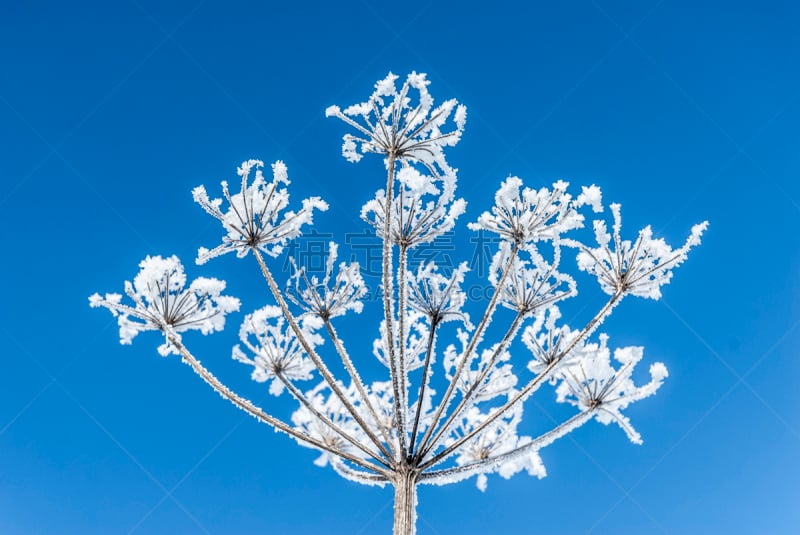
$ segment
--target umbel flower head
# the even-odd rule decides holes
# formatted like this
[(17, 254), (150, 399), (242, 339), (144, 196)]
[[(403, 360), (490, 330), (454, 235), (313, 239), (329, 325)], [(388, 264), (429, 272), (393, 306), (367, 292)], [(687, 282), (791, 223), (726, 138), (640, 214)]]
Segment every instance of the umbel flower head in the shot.
[(328, 319), (346, 314), (349, 310), (359, 314), (363, 308), (362, 299), (367, 292), (357, 261), (349, 264), (342, 262), (331, 287), (331, 280), (335, 263), (338, 256), (338, 245), (334, 242), (329, 242), (329, 253), (327, 258), (325, 275), (321, 281), (316, 275), (308, 276), (305, 267), (295, 267), (295, 272), (291, 277), (287, 286), (286, 294), (290, 300), (312, 314), (324, 319)]
[[(498, 418), (494, 424), (489, 426), (464, 445), (455, 461), (457, 467), (463, 468), (472, 465), (485, 464), (476, 482), (477, 488), (483, 492), (487, 489), (488, 479), (486, 475), (495, 472), (505, 479), (509, 479), (517, 473), (524, 470), (530, 475), (540, 479), (546, 476), (546, 470), (536, 448), (529, 448), (522, 454), (503, 459), (505, 454), (522, 449), (533, 441), (531, 437), (518, 435), (518, 426), (522, 419), (522, 410), (518, 408)], [(467, 432), (478, 425), (487, 418), (487, 414), (482, 413), (475, 406), (465, 412), (457, 433)], [(486, 463), (490, 458), (498, 458), (503, 460), (496, 463)], [(451, 436), (450, 441), (455, 440)]]
[[(391, 211), (390, 239), (395, 243), (411, 248), (421, 244), (433, 242), (437, 238), (452, 230), (458, 217), (463, 214), (466, 208), (466, 200), (455, 197), (457, 179), (455, 168), (441, 174), (426, 175), (404, 161), (396, 174), (400, 185), (399, 191), (393, 197)], [(376, 196), (362, 207), (361, 218), (375, 228), (378, 237), (383, 237), (387, 208), (386, 192), (382, 189), (377, 191)]]
[(486, 230), (500, 235), (504, 240), (521, 245), (532, 243), (542, 240), (555, 240), (563, 233), (583, 226), (584, 216), (576, 210), (582, 206), (590, 205), (596, 213), (602, 211), (601, 190), (596, 186), (583, 187), (580, 195), (576, 199), (566, 191), (570, 183), (561, 180), (554, 183), (552, 189), (543, 187), (538, 190), (523, 186), (521, 178), (511, 176), (504, 181), (495, 195), (495, 205), (490, 212), (485, 212), (480, 215), (477, 222), (468, 224), (471, 230)]
[(614, 358), (620, 365), (619, 369), (611, 365), (611, 355), (607, 345), (608, 336), (601, 333), (598, 344), (586, 344), (581, 360), (569, 367), (565, 367), (561, 373), (562, 382), (556, 390), (558, 402), (566, 402), (578, 407), (582, 410), (595, 410), (597, 420), (606, 425), (613, 421), (621, 427), (633, 443), (642, 444), (641, 437), (621, 411), (634, 402), (653, 395), (658, 389), (668, 375), (667, 368), (660, 362), (653, 363), (649, 369), (651, 381), (645, 385), (637, 386), (633, 383), (631, 376), (636, 365), (643, 357), (643, 347), (631, 347), (617, 348), (614, 353)]
[(548, 263), (540, 253), (530, 247), (526, 252), (529, 258), (511, 257), (511, 246), (509, 242), (502, 242), (492, 261), (489, 274), (489, 282), (496, 287), (501, 278), (504, 266), (511, 262), (511, 269), (499, 291), (501, 305), (523, 314), (533, 314), (559, 301), (577, 295), (577, 287), (573, 278), (558, 271), (561, 255), (559, 245), (554, 246), (554, 260)]
[[(120, 343), (131, 344), (134, 337), (140, 332), (151, 330), (159, 330), (180, 339), (178, 333), (189, 330), (198, 330), (205, 334), (224, 329), (226, 313), (238, 311), (241, 302), (236, 298), (221, 295), (226, 282), (213, 278), (198, 277), (186, 288), (187, 279), (181, 262), (175, 255), (165, 258), (158, 256), (148, 256), (139, 264), (140, 270), (132, 282), (125, 281), (125, 292), (133, 302), (133, 306), (122, 304), (122, 294), (109, 293), (102, 297), (97, 293), (88, 298), (92, 307), (106, 307), (117, 317), (120, 330)], [(161, 355), (178, 354), (177, 350), (168, 340), (157, 349)]]
[[(425, 75), (412, 72), (398, 91), (396, 84), (398, 76), (391, 73), (384, 79), (375, 83), (375, 90), (367, 101), (350, 106), (342, 110), (337, 106), (330, 106), (326, 111), (326, 116), (338, 117), (358, 131), (358, 135), (346, 134), (343, 139), (342, 155), (351, 162), (358, 162), (366, 153), (375, 153), (421, 163), (435, 173), (436, 165), (442, 170), (449, 169), (443, 156), (443, 147), (456, 145), (464, 129), (467, 109), (453, 98), (436, 107), (427, 87), (429, 83)], [(446, 132), (442, 130), (452, 114), (455, 128)], [(412, 92), (417, 92), (417, 98), (412, 100)]]
[[(285, 390), (283, 380), (290, 381), (311, 379), (315, 368), (313, 362), (309, 359), (296, 336), (286, 324), (286, 321), (279, 307), (268, 305), (246, 316), (240, 328), (239, 337), (242, 343), (253, 356), (249, 358), (238, 344), (233, 348), (232, 357), (236, 360), (253, 366), (252, 379), (258, 382), (265, 382), (271, 379), (270, 393), (277, 396)], [(316, 316), (305, 316), (299, 324), (302, 334), (311, 347), (315, 347), (323, 343), (323, 339), (316, 333), (323, 323)]]
[[(194, 200), (199, 204), (211, 215), (221, 221), (227, 233), (223, 238), (223, 243), (212, 249), (199, 248), (197, 263), (202, 264), (213, 258), (229, 252), (236, 252), (238, 257), (245, 257), (250, 249), (256, 248), (273, 257), (277, 257), (282, 251), (285, 244), (290, 240), (300, 235), (302, 225), (313, 223), (313, 209), (327, 210), (328, 206), (320, 197), (312, 197), (302, 201), (302, 207), (298, 212), (290, 211), (280, 215), (289, 204), (289, 195), (287, 189), (279, 186), (289, 184), (287, 169), (282, 160), (272, 164), (273, 178), (271, 183), (266, 182), (261, 170), (264, 164), (259, 160), (247, 160), (236, 170), (241, 177), (241, 192), (231, 196), (226, 180), (221, 183), (224, 196), (229, 205), (227, 211), (221, 212), (222, 199), (210, 200), (204, 186), (198, 186), (193, 191)], [(252, 183), (248, 185), (249, 175), (255, 167), (255, 176)]]
[(635, 242), (621, 239), (621, 209), (619, 204), (611, 204), (611, 210), (614, 218), (613, 235), (608, 233), (605, 222), (601, 220), (594, 221), (594, 230), (598, 247), (592, 248), (576, 243), (580, 251), (577, 258), (579, 268), (597, 277), (603, 291), (610, 295), (620, 291), (646, 298), (657, 299), (661, 297), (660, 287), (670, 281), (673, 269), (685, 261), (689, 250), (700, 243), (700, 239), (708, 225), (707, 221), (694, 225), (688, 238), (683, 246), (674, 250), (662, 239), (655, 239), (650, 225), (641, 230)]
[(472, 329), (468, 314), (461, 309), (467, 301), (467, 295), (461, 288), (468, 266), (466, 262), (462, 263), (447, 277), (438, 272), (438, 267), (433, 261), (428, 263), (420, 264), (416, 272), (409, 271), (407, 283), (409, 291), (409, 307), (426, 316), (431, 324), (437, 324), (453, 320), (460, 320), (468, 330)]

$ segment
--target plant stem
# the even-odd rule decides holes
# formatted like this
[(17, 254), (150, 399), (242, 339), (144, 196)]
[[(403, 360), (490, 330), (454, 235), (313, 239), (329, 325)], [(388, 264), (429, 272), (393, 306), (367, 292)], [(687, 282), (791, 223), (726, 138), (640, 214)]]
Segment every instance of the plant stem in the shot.
[(254, 255), (258, 263), (272, 293), (289, 325), (303, 349), (312, 361), (331, 390), (339, 399), (343, 405), (366, 434), (387, 458), (392, 459), (391, 454), (373, 432), (341, 389), (338, 383), (317, 353), (307, 341), (294, 316), (291, 312), (263, 258), (257, 248), (253, 248)]
[(416, 490), (418, 475), (416, 471), (410, 470), (396, 472), (393, 481), (395, 491), (394, 502), (394, 514), (393, 535), (414, 535), (416, 531), (415, 527), (416, 515), (417, 494)]
[(393, 191), (396, 156), (391, 152), (388, 156), (389, 163), (387, 173), (387, 178), (382, 251), (382, 271), (384, 314), (386, 326), (386, 347), (390, 369), (391, 381), (393, 390), (395, 417), (397, 423), (398, 449), (401, 454), (406, 450), (405, 443), (405, 415), (401, 405), (402, 396), (400, 386), (400, 380), (398, 376), (393, 328), (393, 320), (394, 314), (393, 303), (392, 251), (391, 234), (391, 210), (393, 198)]
[(451, 396), (456, 388), (461, 374), (475, 347), (481, 338), (484, 329), (490, 320), (494, 312), (496, 304), (503, 287), (506, 278), (510, 272), (515, 259), (518, 253), (518, 246), (515, 242), (512, 249), (507, 262), (494, 290), (493, 294), (487, 307), (475, 331), (472, 335), (468, 346), (464, 352), (455, 372), (426, 432), (419, 444), (419, 451), (425, 451), (432, 434), (436, 429), (444, 412), (448, 407)]
[(416, 410), (414, 422), (410, 440), (409, 453), (410, 457), (415, 454), (414, 449), (424, 398), (426, 386), (429, 379), (428, 373), (435, 339), (435, 333), (439, 323), (439, 319), (434, 319), (431, 323), (424, 364)]
[(420, 469), (426, 469), (445, 459), (463, 444), (470, 440), (518, 403), (528, 398), (542, 383), (561, 360), (580, 342), (593, 332), (616, 304), (624, 295), (624, 291), (620, 288), (603, 307), (568, 345), (547, 367), (501, 407), (493, 412), (486, 420), (442, 451), (420, 465)]
[(385, 427), (382, 423), (378, 414), (371, 402), (365, 386), (361, 378), (357, 372), (349, 356), (333, 326), (329, 318), (324, 319), (326, 329), (351, 378), (363, 400), (365, 405), (374, 419), (383, 439), (393, 454), (394, 452), (394, 446), (388, 435)]
[(308, 443), (322, 450), (327, 451), (351, 462), (356, 465), (389, 478), (389, 472), (367, 461), (335, 448), (330, 445), (302, 433), (293, 428), (284, 422), (268, 414), (248, 400), (236, 394), (223, 384), (200, 363), (174, 335), (167, 333), (167, 338), (178, 350), (182, 357), (183, 362), (190, 366), (207, 384), (224, 398), (260, 421), (269, 425), (277, 430), (285, 433), (294, 438)]

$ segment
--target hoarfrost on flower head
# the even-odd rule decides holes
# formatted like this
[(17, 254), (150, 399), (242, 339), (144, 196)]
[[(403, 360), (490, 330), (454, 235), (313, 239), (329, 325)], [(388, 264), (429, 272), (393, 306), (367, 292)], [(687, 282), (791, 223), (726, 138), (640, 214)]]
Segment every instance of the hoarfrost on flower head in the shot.
[(409, 271), (407, 275), (408, 295), (408, 303), (411, 308), (427, 316), (431, 324), (457, 320), (461, 320), (467, 330), (472, 329), (468, 313), (461, 311), (467, 300), (467, 295), (461, 288), (468, 267), (466, 262), (461, 263), (448, 278), (440, 273), (437, 265), (433, 262), (419, 264), (417, 272)]
[(471, 230), (485, 230), (496, 233), (507, 241), (521, 245), (531, 244), (541, 240), (557, 240), (564, 232), (583, 227), (584, 216), (576, 210), (585, 204), (591, 204), (595, 210), (601, 209), (599, 187), (585, 188), (580, 196), (575, 200), (567, 191), (569, 184), (563, 181), (556, 181), (550, 189), (544, 187), (537, 190), (523, 186), (523, 182), (519, 177), (511, 176), (503, 182), (495, 195), (495, 204), (491, 211), (482, 213), (476, 222), (468, 224)]
[(557, 270), (561, 257), (559, 244), (555, 244), (555, 259), (550, 263), (532, 246), (524, 251), (526, 257), (517, 254), (512, 258), (511, 243), (502, 242), (490, 265), (489, 280), (493, 286), (497, 286), (506, 267), (511, 262), (510, 270), (505, 278), (499, 294), (499, 302), (504, 306), (521, 314), (529, 315), (577, 294), (577, 288), (574, 278)]
[[(139, 264), (140, 270), (132, 282), (125, 281), (125, 292), (133, 302), (133, 306), (122, 304), (122, 295), (110, 292), (103, 298), (97, 293), (88, 298), (92, 307), (106, 307), (117, 317), (120, 330), (120, 343), (131, 344), (134, 337), (140, 332), (151, 330), (159, 330), (180, 340), (179, 333), (189, 330), (199, 330), (203, 335), (224, 329), (226, 314), (238, 310), (240, 303), (237, 298), (220, 295), (225, 288), (225, 282), (217, 279), (201, 277), (196, 279), (186, 288), (187, 279), (183, 266), (175, 255), (168, 257), (148, 256)], [(177, 348), (168, 340), (157, 349), (161, 355), (178, 354)]]
[(559, 369), (571, 366), (580, 359), (584, 351), (593, 351), (593, 345), (586, 349), (586, 339), (576, 344), (566, 355), (564, 352), (580, 334), (577, 330), (573, 330), (567, 325), (556, 326), (556, 322), (562, 317), (560, 311), (557, 307), (551, 306), (544, 313), (536, 316), (534, 322), (523, 330), (521, 340), (530, 352), (533, 358), (528, 363), (528, 369), (538, 375), (552, 369), (549, 379), (552, 384), (556, 383)]
[[(391, 73), (375, 84), (375, 90), (367, 101), (350, 106), (342, 110), (337, 105), (326, 108), (326, 116), (339, 118), (356, 130), (356, 134), (346, 134), (343, 139), (342, 155), (351, 162), (358, 162), (365, 154), (374, 153), (407, 161), (420, 162), (431, 170), (437, 169), (444, 170), (449, 168), (444, 158), (443, 147), (455, 145), (459, 141), (466, 122), (466, 109), (452, 98), (434, 109), (434, 101), (428, 90), (429, 82), (424, 74), (412, 72), (398, 90), (396, 83), (399, 77)], [(446, 131), (442, 129), (451, 117), (455, 127)], [(412, 98), (412, 93), (416, 93), (416, 98)]]
[[(327, 383), (323, 382), (304, 394), (310, 405), (318, 413), (325, 417), (338, 428), (362, 444), (367, 444), (369, 439), (337, 396), (332, 393)], [(301, 404), (299, 408), (292, 413), (291, 420), (297, 430), (304, 434), (320, 441), (334, 449), (345, 452), (359, 458), (366, 459), (364, 452), (357, 448), (329, 425), (321, 419), (305, 405)], [(343, 393), (351, 403), (356, 403), (359, 398), (356, 388), (352, 384), (346, 388), (342, 388)], [(330, 462), (335, 462), (331, 453), (321, 450), (321, 456), (314, 462), (319, 466), (324, 466)], [(302, 446), (319, 449), (303, 441), (297, 440)]]
[(288, 283), (286, 293), (289, 299), (309, 312), (323, 319), (327, 319), (343, 315), (350, 311), (360, 313), (363, 308), (363, 298), (368, 291), (360, 273), (359, 265), (356, 261), (348, 264), (341, 262), (331, 287), (331, 280), (333, 273), (335, 262), (338, 256), (338, 245), (334, 242), (330, 242), (325, 274), (321, 281), (315, 274), (309, 277), (304, 266), (300, 267), (295, 266), (295, 270)]
[(577, 243), (580, 250), (577, 257), (578, 268), (597, 277), (604, 292), (611, 295), (619, 291), (646, 298), (657, 299), (661, 297), (661, 286), (668, 284), (672, 276), (672, 270), (683, 262), (687, 257), (689, 249), (700, 243), (700, 238), (707, 227), (708, 221), (693, 226), (690, 235), (683, 246), (674, 250), (661, 238), (654, 238), (652, 228), (648, 226), (639, 231), (637, 239), (633, 242), (621, 239), (621, 209), (619, 204), (611, 204), (614, 223), (610, 234), (603, 220), (594, 221), (595, 240), (599, 246), (593, 248)]
[[(212, 249), (199, 248), (197, 262), (202, 264), (212, 258), (234, 251), (240, 258), (246, 256), (250, 249), (256, 248), (273, 257), (279, 256), (287, 242), (299, 236), (304, 225), (313, 223), (313, 210), (327, 210), (328, 205), (317, 196), (302, 200), (302, 208), (296, 212), (292, 211), (284, 212), (289, 203), (289, 195), (286, 186), (290, 183), (286, 166), (281, 160), (272, 165), (273, 180), (267, 183), (261, 170), (263, 162), (256, 160), (247, 160), (236, 170), (241, 177), (241, 188), (239, 193), (231, 195), (226, 181), (221, 182), (224, 197), (230, 207), (224, 213), (221, 209), (223, 199), (210, 200), (204, 186), (198, 186), (193, 191), (194, 200), (210, 214), (221, 222), (226, 232), (220, 245)], [(252, 169), (256, 171), (252, 183), (248, 183)]]
[[(285, 390), (283, 381), (310, 380), (313, 376), (314, 366), (292, 329), (288, 326), (280, 308), (268, 305), (246, 316), (240, 328), (239, 336), (242, 343), (252, 356), (248, 356), (237, 344), (233, 349), (233, 359), (253, 366), (252, 379), (258, 382), (265, 382), (271, 379), (270, 394), (279, 395)], [(323, 343), (323, 338), (316, 332), (322, 325), (322, 321), (314, 316), (305, 316), (299, 322), (299, 327), (306, 342), (313, 348)]]
[(641, 444), (641, 437), (631, 424), (628, 418), (620, 412), (632, 403), (650, 396), (656, 392), (668, 375), (667, 370), (663, 363), (654, 363), (649, 370), (651, 378), (650, 382), (641, 386), (636, 386), (631, 377), (634, 369), (643, 356), (643, 347), (627, 347), (615, 349), (614, 358), (620, 365), (615, 368), (611, 361), (611, 353), (607, 345), (608, 336), (601, 334), (599, 338), (599, 344), (586, 344), (577, 363), (561, 371), (560, 376), (561, 381), (556, 390), (557, 401), (569, 403), (578, 407), (583, 411), (594, 410), (598, 421), (607, 425), (612, 422), (618, 423), (633, 443)]
[[(455, 198), (456, 182), (456, 170), (452, 169), (440, 174), (427, 174), (404, 162), (397, 173), (399, 187), (393, 198), (391, 208), (390, 237), (393, 242), (411, 248), (426, 243), (430, 243), (453, 229), (456, 221), (466, 210), (466, 200)], [(374, 228), (378, 237), (383, 237), (385, 227), (387, 203), (386, 192), (382, 189), (376, 192), (376, 196), (362, 207), (361, 218)]]
[[(522, 406), (518, 406), (497, 419), (459, 449), (460, 454), (455, 459), (456, 466), (464, 468), (462, 478), (479, 474), (476, 483), (479, 490), (485, 491), (487, 484), (486, 474), (497, 473), (502, 477), (508, 479), (523, 470), (541, 479), (546, 476), (546, 470), (538, 454), (538, 448), (531, 447), (532, 438), (518, 435), (517, 429), (522, 417)], [(492, 413), (483, 413), (475, 407), (466, 412), (457, 433), (465, 433), (484, 422)], [(451, 473), (458, 479), (459, 469), (443, 470)]]
[[(425, 320), (426, 316), (419, 312), (410, 309), (406, 314), (405, 325), (405, 339), (404, 364), (407, 371), (412, 371), (423, 366), (430, 329)], [(380, 325), (379, 336), (373, 340), (373, 354), (386, 368), (391, 368), (390, 355), (386, 345), (386, 321), (382, 320)], [(394, 341), (399, 341), (399, 322), (393, 322)]]

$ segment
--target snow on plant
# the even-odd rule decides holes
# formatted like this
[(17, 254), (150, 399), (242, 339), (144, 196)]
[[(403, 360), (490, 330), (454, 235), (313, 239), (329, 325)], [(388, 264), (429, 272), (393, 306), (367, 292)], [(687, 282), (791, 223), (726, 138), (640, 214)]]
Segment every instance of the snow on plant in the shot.
[[(661, 362), (650, 365), (651, 382), (637, 386), (631, 377), (643, 354), (641, 347), (609, 348), (607, 335), (594, 333), (626, 295), (656, 299), (693, 246), (697, 245), (708, 223), (696, 224), (685, 244), (675, 250), (646, 227), (632, 240), (622, 238), (620, 205), (611, 204), (612, 232), (601, 218), (592, 221), (596, 245), (584, 244), (577, 231), (603, 210), (601, 190), (593, 184), (574, 192), (564, 180), (535, 190), (513, 175), (501, 183), (492, 206), (468, 226), (472, 230), (496, 234), (500, 238), (485, 281), (489, 295), (482, 307), (463, 288), (470, 273), (466, 262), (448, 270), (432, 261), (409, 268), (409, 253), (452, 230), (467, 204), (456, 196), (457, 172), (445, 159), (445, 149), (460, 141), (467, 111), (453, 99), (436, 106), (424, 74), (411, 73), (401, 85), (393, 73), (376, 83), (374, 93), (364, 102), (341, 109), (334, 105), (325, 112), (354, 129), (343, 137), (343, 156), (355, 163), (368, 153), (382, 156), (387, 174), (360, 212), (382, 242), (381, 317), (359, 319), (361, 334), (371, 324), (373, 353), (388, 373), (369, 379), (360, 374), (344, 340), (333, 324), (348, 315), (366, 313), (365, 300), (369, 292), (358, 263), (337, 262), (338, 246), (331, 241), (324, 273), (320, 278), (291, 258), (292, 272), (281, 288), (264, 256), (276, 257), (313, 222), (313, 211), (327, 209), (327, 203), (314, 196), (290, 210), (288, 170), (280, 160), (272, 165), (272, 182), (265, 180), (260, 160), (245, 161), (238, 170), (241, 190), (233, 195), (222, 181), (222, 199), (210, 199), (203, 185), (193, 189), (194, 200), (224, 226), (220, 245), (199, 249), (198, 265), (231, 251), (241, 258), (252, 253), (274, 301), (244, 316), (233, 358), (251, 367), (254, 381), (270, 383), (269, 392), (294, 398), (299, 407), (286, 422), (240, 396), (205, 369), (179, 334), (194, 329), (206, 334), (223, 329), (225, 315), (239, 309), (238, 299), (221, 295), (225, 282), (199, 277), (187, 287), (184, 269), (177, 258), (147, 257), (134, 281), (124, 285), (133, 305), (123, 304), (121, 294), (92, 295), (89, 304), (108, 308), (119, 320), (121, 342), (128, 345), (140, 331), (158, 330), (166, 337), (158, 352), (178, 355), (213, 389), (240, 408), (320, 454), (314, 463), (330, 467), (347, 479), (370, 485), (392, 485), (395, 493), (395, 534), (414, 533), (418, 484), (447, 484), (474, 477), (479, 488), (485, 490), (491, 473), (507, 478), (522, 471), (541, 478), (546, 474), (541, 450), (591, 420), (619, 425), (634, 444), (642, 439), (623, 412), (630, 404), (654, 394), (668, 374)], [(596, 277), (608, 300), (583, 327), (571, 327), (563, 321), (560, 307), (579, 293), (576, 280), (563, 269), (574, 250), (578, 269)], [(527, 399), (545, 383), (554, 386), (555, 400), (573, 408), (573, 416), (537, 437), (519, 434)]]

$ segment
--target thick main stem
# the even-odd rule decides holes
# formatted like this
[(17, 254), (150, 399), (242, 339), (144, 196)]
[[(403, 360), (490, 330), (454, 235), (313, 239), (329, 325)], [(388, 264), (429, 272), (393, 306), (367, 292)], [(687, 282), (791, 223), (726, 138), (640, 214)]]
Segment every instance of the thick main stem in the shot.
[(405, 471), (399, 471), (395, 473), (393, 483), (395, 491), (394, 502), (394, 514), (393, 535), (414, 535), (416, 531), (415, 527), (417, 495), (416, 490), (418, 475), (416, 471), (410, 470)]

